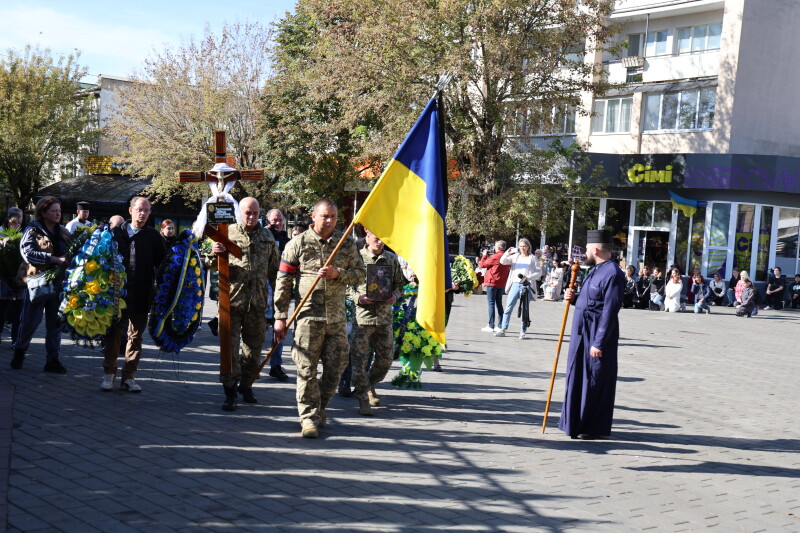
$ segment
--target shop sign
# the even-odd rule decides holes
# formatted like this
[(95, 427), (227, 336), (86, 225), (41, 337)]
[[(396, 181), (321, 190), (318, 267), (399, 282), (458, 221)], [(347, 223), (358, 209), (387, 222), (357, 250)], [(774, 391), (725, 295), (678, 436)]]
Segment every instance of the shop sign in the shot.
[(618, 186), (643, 187), (678, 187), (682, 185), (685, 168), (685, 154), (643, 154), (641, 155), (621, 155), (620, 160), (620, 166), (618, 182)]

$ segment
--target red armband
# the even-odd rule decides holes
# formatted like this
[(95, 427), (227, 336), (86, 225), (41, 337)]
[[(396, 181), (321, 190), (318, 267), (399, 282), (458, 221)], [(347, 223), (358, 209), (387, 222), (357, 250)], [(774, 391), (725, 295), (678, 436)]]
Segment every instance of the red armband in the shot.
[(281, 261), (279, 267), (279, 271), (292, 275), (293, 275), (297, 272), (299, 265), (293, 265), (284, 261)]

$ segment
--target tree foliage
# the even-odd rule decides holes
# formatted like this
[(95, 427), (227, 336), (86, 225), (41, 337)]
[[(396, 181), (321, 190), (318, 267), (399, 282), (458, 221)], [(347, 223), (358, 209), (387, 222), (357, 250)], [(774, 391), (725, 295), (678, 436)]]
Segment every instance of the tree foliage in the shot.
[[(196, 201), (208, 190), (205, 184), (190, 185), (180, 184), (175, 176), (175, 171), (209, 169), (213, 164), (214, 155), (213, 132), (221, 129), (227, 132), (228, 154), (233, 156), (239, 169), (260, 168), (261, 162), (256, 146), (261, 115), (258, 111), (263, 88), (269, 76), (269, 53), (272, 29), (251, 21), (225, 25), (220, 35), (214, 34), (208, 26), (198, 43), (193, 38), (180, 47), (168, 47), (148, 58), (141, 70), (133, 76), (131, 84), (120, 91), (115, 112), (108, 125), (108, 131), (119, 147), (120, 158), (131, 166), (128, 170), (131, 175), (146, 176), (153, 178), (151, 190), (159, 199), (167, 200), (176, 194)], [(266, 201), (273, 182), (269, 178), (264, 182), (250, 182), (238, 185), (247, 188), (248, 192)]]
[(78, 57), (70, 55), (54, 58), (49, 50), (39, 50), (28, 46), (21, 52), (8, 50), (5, 57), (0, 58), (0, 179), (7, 187), (15, 204), (25, 208), (49, 177), (66, 170), (92, 149), (96, 140), (96, 114), (92, 95), (81, 90), (80, 80), (88, 72), (77, 63)]
[(277, 188), (282, 192), (281, 199), (284, 207), (291, 208), (311, 205), (321, 197), (328, 197), (340, 203), (347, 187), (353, 185), (361, 173), (369, 169), (376, 170), (373, 162), (363, 156), (362, 141), (371, 121), (362, 119), (357, 123), (345, 124), (342, 120), (344, 110), (340, 101), (330, 92), (318, 92), (312, 64), (320, 59), (313, 52), (319, 30), (317, 21), (308, 15), (301, 3), (294, 14), (289, 14), (277, 25), (273, 58), (274, 76), (267, 85), (264, 98), (261, 146), (266, 166), (277, 176)]
[[(456, 161), (465, 187), (480, 197), (481, 217), (473, 217), (469, 202), (450, 194), (455, 225), (472, 226), (472, 232), (490, 231), (511, 223), (503, 211), (527, 194), (524, 206), (541, 212), (565, 193), (553, 185), (553, 171), (563, 164), (565, 155), (556, 150), (536, 155), (536, 150), (510, 141), (513, 117), (522, 109), (532, 130), (549, 131), (556, 116), (581, 106), (580, 92), (602, 93), (608, 87), (593, 60), (584, 61), (584, 52), (592, 58), (614, 32), (606, 22), (614, 1), (607, 0), (299, 0), (298, 8), (316, 29), (311, 39), (304, 40), (303, 78), (308, 97), (316, 101), (337, 101), (338, 115), (329, 117), (328, 131), (354, 131), (372, 124), (360, 141), (361, 155), (372, 161), (386, 161), (401, 142), (432, 92), (440, 73), (450, 72), (455, 78), (445, 91), (449, 157)], [(545, 229), (554, 223), (555, 216), (536, 221)]]

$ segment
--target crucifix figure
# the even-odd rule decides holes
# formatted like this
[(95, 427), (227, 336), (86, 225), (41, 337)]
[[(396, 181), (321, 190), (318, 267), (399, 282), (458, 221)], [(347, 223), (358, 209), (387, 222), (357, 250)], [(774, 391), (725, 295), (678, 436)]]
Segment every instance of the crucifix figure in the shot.
[(207, 203), (205, 207), (210, 218), (203, 228), (203, 234), (224, 245), (227, 252), (218, 255), (219, 292), (218, 307), (219, 311), (220, 373), (232, 373), (232, 348), (230, 326), (230, 286), (228, 253), (232, 253), (236, 258), (241, 258), (242, 252), (240, 247), (228, 239), (228, 224), (237, 222), (234, 213), (239, 211), (234, 199), (228, 195), (231, 187), (239, 180), (263, 180), (263, 170), (237, 170), (228, 166), (226, 148), (226, 131), (214, 131), (215, 165), (210, 171), (181, 171), (177, 173), (180, 182), (209, 182), (212, 186), (213, 197), (222, 197), (215, 203)]

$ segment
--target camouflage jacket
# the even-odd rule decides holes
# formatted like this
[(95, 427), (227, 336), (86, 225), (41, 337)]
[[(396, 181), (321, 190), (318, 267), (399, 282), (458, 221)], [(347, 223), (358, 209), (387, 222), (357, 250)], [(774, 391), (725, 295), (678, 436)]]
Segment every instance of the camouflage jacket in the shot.
[[(269, 230), (259, 226), (250, 234), (244, 227), (237, 224), (229, 226), (229, 233), (228, 238), (242, 248), (242, 258), (238, 259), (229, 253), (230, 307), (253, 307), (257, 309), (266, 309), (268, 292), (267, 281), (274, 287), (279, 264), (279, 252), (274, 238)], [(217, 258), (213, 256), (207, 262), (213, 269), (217, 270)]]
[[(336, 230), (328, 240), (324, 240), (311, 228), (310, 228), (289, 242), (282, 254), (275, 295), (275, 319), (286, 319), (292, 294), (292, 284), (296, 273), (299, 273), (299, 295), (301, 299), (305, 296), (317, 276), (317, 272), (323, 265), (343, 235), (342, 231)], [(340, 272), (340, 276), (334, 280), (321, 278), (298, 315), (298, 320), (308, 319), (333, 323), (346, 321), (345, 298), (347, 287), (359, 283), (365, 276), (365, 269), (354, 240), (348, 236), (332, 263)]]
[[(360, 280), (359, 284), (349, 288), (348, 294), (351, 300), (356, 303), (356, 325), (384, 325), (393, 323), (392, 305), (385, 302), (376, 302), (364, 305), (358, 303), (359, 296), (367, 293), (367, 276)], [(397, 256), (385, 249), (380, 255), (375, 255), (365, 247), (360, 250), (360, 255), (369, 273), (368, 264), (385, 265), (391, 267), (391, 277), (389, 281), (392, 295), (399, 300), (402, 295), (405, 280)]]

